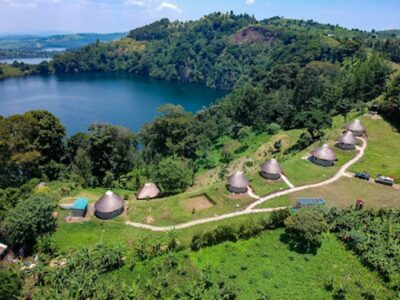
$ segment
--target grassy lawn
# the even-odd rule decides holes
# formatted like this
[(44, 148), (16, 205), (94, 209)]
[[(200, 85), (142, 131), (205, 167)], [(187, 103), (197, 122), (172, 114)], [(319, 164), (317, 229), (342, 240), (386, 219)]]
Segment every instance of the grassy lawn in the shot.
[(383, 120), (376, 120), (366, 117), (362, 117), (361, 120), (366, 128), (368, 139), (368, 146), (364, 156), (361, 160), (351, 167), (351, 171), (355, 172), (360, 171), (367, 171), (371, 176), (375, 177), (379, 174), (394, 177), (400, 183), (400, 133), (390, 126), (391, 125)]
[(253, 189), (256, 194), (260, 196), (264, 196), (272, 193), (278, 191), (283, 190), (288, 188), (287, 184), (282, 180), (267, 180), (260, 176), (261, 175), (257, 172), (251, 174), (247, 174), (247, 176)]
[(341, 208), (345, 208), (355, 204), (356, 200), (363, 199), (366, 203), (365, 207), (375, 209), (400, 207), (400, 191), (394, 188), (376, 184), (372, 182), (366, 182), (358, 179), (345, 177), (333, 183), (322, 187), (310, 189), (303, 191), (294, 193), (265, 202), (256, 208), (263, 208), (281, 206), (290, 206), (295, 204), (297, 198), (310, 197), (322, 198), (326, 200), (329, 206), (335, 206)]
[(236, 243), (229, 242), (195, 252), (190, 253), (191, 259), (195, 266), (202, 268), (210, 267), (212, 282), (224, 282), (224, 286), (238, 293), (238, 299), (332, 299), (333, 293), (325, 288), (325, 284), (332, 282), (335, 291), (342, 285), (346, 291), (346, 299), (363, 299), (361, 294), (366, 291), (374, 291), (377, 299), (389, 299), (394, 297), (393, 292), (389, 290), (379, 278), (360, 263), (358, 259), (350, 252), (332, 235), (326, 235), (322, 246), (315, 255), (305, 255), (289, 250), (287, 245), (281, 240), (282, 230), (274, 230), (262, 234), (258, 237), (247, 241), (240, 241)]
[[(189, 192), (170, 197), (148, 201), (141, 201), (133, 200), (129, 202), (129, 219), (132, 221), (152, 224), (157, 225), (172, 225), (187, 222), (193, 220), (222, 214), (243, 209), (254, 200), (247, 195), (232, 195), (227, 190), (223, 181), (200, 192)], [(207, 199), (209, 204), (205, 206)]]
[[(169, 234), (164, 232), (156, 232), (132, 227), (117, 221), (104, 221), (94, 218), (90, 221), (82, 223), (66, 223), (63, 219), (62, 213), (59, 218), (57, 230), (52, 236), (53, 240), (60, 251), (65, 251), (69, 249), (85, 246), (92, 246), (101, 241), (109, 245), (114, 245), (118, 244), (122, 246), (129, 247), (136, 241), (145, 236), (151, 238), (158, 238)], [(178, 242), (189, 248), (192, 236), (196, 233), (204, 231), (209, 231), (223, 225), (227, 225), (240, 224), (248, 220), (256, 220), (260, 218), (265, 218), (268, 214), (261, 213), (259, 214), (245, 215), (229, 219), (203, 224), (185, 229), (176, 231)]]
[(315, 144), (306, 151), (303, 151), (291, 157), (286, 160), (281, 162), (281, 165), (285, 174), (292, 183), (296, 186), (319, 182), (327, 179), (335, 175), (339, 168), (356, 155), (356, 151), (345, 151), (334, 147), (334, 143), (332, 140), (329, 144), (335, 153), (338, 160), (333, 167), (325, 167), (316, 165), (303, 158), (307, 153), (316, 147)]

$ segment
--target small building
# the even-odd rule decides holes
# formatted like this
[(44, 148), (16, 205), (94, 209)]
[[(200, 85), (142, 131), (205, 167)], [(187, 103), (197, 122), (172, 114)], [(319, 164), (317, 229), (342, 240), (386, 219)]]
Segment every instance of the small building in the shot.
[(138, 200), (153, 199), (159, 196), (160, 195), (160, 191), (158, 187), (153, 183), (147, 183), (138, 191), (137, 198)]
[(324, 144), (323, 146), (316, 149), (311, 152), (311, 156), (310, 158), (311, 162), (312, 162), (318, 165), (327, 167), (328, 166), (333, 166), (335, 161), (337, 160), (335, 153), (331, 150), (327, 144)]
[(267, 161), (261, 166), (261, 171), (260, 173), (264, 178), (274, 180), (280, 179), (282, 171), (282, 170), (277, 160), (276, 159), (272, 159)]
[(123, 199), (117, 194), (110, 191), (107, 191), (95, 204), (94, 209), (95, 207), (95, 214), (98, 218), (103, 219), (111, 219), (116, 217), (120, 215), (124, 210), (125, 203)]
[(8, 246), (2, 243), (0, 243), (0, 260), (2, 260), (6, 255), (8, 251)]
[(365, 129), (363, 125), (362, 124), (359, 119), (355, 119), (355, 120), (347, 124), (345, 127), (347, 130), (352, 131), (355, 136), (363, 136), (365, 133)]
[(350, 150), (355, 149), (356, 145), (356, 139), (352, 131), (348, 131), (344, 133), (339, 137), (337, 146), (342, 149), (345, 150)]
[(228, 177), (228, 184), (227, 186), (229, 191), (233, 193), (239, 194), (246, 193), (248, 190), (249, 182), (248, 180), (241, 171), (237, 171), (232, 175)]
[(85, 198), (79, 198), (77, 199), (76, 199), (71, 208), (71, 213), (73, 217), (84, 217), (87, 211), (89, 201)]
[(296, 202), (295, 208), (298, 209), (305, 207), (312, 207), (319, 206), (323, 206), (327, 203), (326, 202), (324, 199), (318, 198), (298, 198)]

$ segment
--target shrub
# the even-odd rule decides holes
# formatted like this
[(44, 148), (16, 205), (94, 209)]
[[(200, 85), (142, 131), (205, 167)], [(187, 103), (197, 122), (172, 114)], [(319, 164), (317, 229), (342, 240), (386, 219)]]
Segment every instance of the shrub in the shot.
[(319, 210), (311, 208), (302, 208), (295, 213), (290, 216), (284, 221), (286, 228), (286, 232), (291, 239), (291, 241), (296, 248), (304, 250), (308, 252), (314, 251), (321, 245), (323, 237), (322, 234), (328, 230), (328, 226), (326, 221), (323, 215)]

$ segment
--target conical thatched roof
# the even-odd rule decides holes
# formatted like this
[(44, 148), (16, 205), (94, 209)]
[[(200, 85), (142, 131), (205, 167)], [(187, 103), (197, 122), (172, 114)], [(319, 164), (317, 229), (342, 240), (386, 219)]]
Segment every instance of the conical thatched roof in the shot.
[(323, 160), (334, 161), (337, 159), (335, 153), (331, 150), (327, 144), (324, 144), (323, 146), (316, 149), (311, 152), (312, 155), (317, 158)]
[(344, 133), (339, 137), (338, 142), (343, 144), (356, 145), (356, 139), (352, 131), (348, 131)]
[(277, 160), (276, 159), (272, 159), (267, 161), (261, 166), (262, 171), (268, 174), (277, 174), (277, 175), (282, 173), (282, 170)]
[(149, 199), (156, 198), (160, 193), (160, 191), (157, 186), (153, 183), (146, 183), (139, 191), (137, 197), (139, 199)]
[(109, 213), (114, 212), (124, 207), (124, 202), (122, 198), (117, 194), (110, 191), (107, 191), (95, 204), (95, 210), (101, 213)]
[(346, 129), (355, 132), (365, 132), (365, 129), (363, 125), (362, 124), (359, 119), (355, 119), (355, 120), (349, 123), (345, 126)]
[(233, 187), (238, 188), (245, 188), (249, 185), (249, 181), (247, 179), (244, 175), (243, 172), (238, 171), (232, 175), (228, 177), (228, 184)]

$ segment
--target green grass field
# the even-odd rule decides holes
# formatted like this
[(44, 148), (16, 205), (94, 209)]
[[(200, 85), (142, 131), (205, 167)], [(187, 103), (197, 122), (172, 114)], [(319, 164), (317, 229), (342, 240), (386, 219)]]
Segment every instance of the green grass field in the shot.
[(315, 255), (305, 255), (289, 250), (287, 245), (281, 239), (283, 230), (265, 232), (258, 237), (247, 241), (240, 241), (236, 243), (229, 242), (191, 253), (190, 256), (195, 266), (202, 268), (211, 267), (213, 282), (223, 282), (228, 287), (238, 293), (238, 299), (332, 299), (333, 293), (326, 290), (325, 285), (329, 282), (333, 282), (334, 290), (343, 285), (347, 292), (347, 299), (362, 299), (361, 293), (371, 289), (376, 292), (377, 299), (389, 299), (395, 295), (387, 289), (382, 281), (373, 273), (363, 266), (353, 254), (345, 250), (344, 246), (331, 235), (326, 236), (322, 246)]
[(287, 206), (293, 206), (298, 198), (322, 198), (326, 200), (328, 206), (333, 206), (341, 208), (346, 208), (356, 203), (356, 200), (361, 199), (365, 201), (365, 208), (381, 209), (382, 208), (400, 208), (400, 191), (391, 187), (381, 185), (353, 178), (348, 178), (344, 177), (337, 181), (324, 187), (315, 188), (293, 193), (288, 195), (276, 198), (257, 206), (257, 208), (265, 208)]
[(349, 169), (354, 172), (360, 171), (363, 172), (369, 172), (371, 176), (375, 177), (379, 174), (394, 177), (400, 183), (400, 133), (388, 123), (383, 120), (376, 120), (366, 117), (362, 117), (361, 120), (366, 128), (368, 139), (368, 145), (364, 157)]

